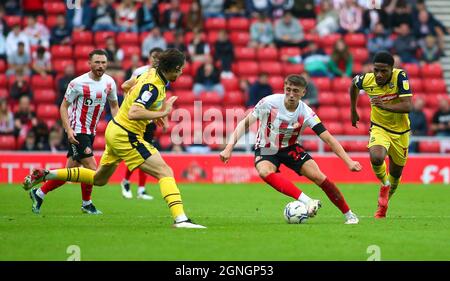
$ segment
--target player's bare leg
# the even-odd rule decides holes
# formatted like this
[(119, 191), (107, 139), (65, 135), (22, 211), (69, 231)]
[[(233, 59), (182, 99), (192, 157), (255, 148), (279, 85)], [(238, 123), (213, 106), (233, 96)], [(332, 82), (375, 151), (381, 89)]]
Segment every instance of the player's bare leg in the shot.
[(291, 182), (289, 181), (279, 173), (277, 173), (277, 168), (274, 164), (269, 161), (264, 160), (256, 163), (256, 168), (261, 178), (267, 183), (275, 189), (280, 192), (295, 199), (300, 201), (306, 205), (308, 209), (308, 216), (313, 217), (316, 215), (317, 211), (320, 207), (320, 201), (312, 199), (303, 192)]
[(193, 223), (185, 214), (181, 197), (180, 192), (176, 184), (172, 170), (163, 159), (159, 153), (155, 153), (145, 160), (139, 167), (141, 169), (146, 173), (154, 177), (159, 180), (160, 189), (162, 196), (167, 203), (170, 211), (175, 222), (173, 227), (180, 228), (206, 228), (206, 227)]
[(307, 160), (302, 166), (300, 172), (303, 175), (320, 187), (326, 194), (332, 203), (345, 215), (346, 219), (346, 224), (358, 224), (359, 220), (355, 214), (351, 211), (346, 202), (344, 197), (336, 185), (327, 178), (325, 174), (324, 175), (317, 164), (314, 160)]
[(369, 148), (370, 158), (372, 168), (377, 178), (381, 181), (381, 185), (379, 193), (378, 202), (378, 206), (377, 210), (375, 214), (375, 218), (385, 218), (388, 206), (389, 193), (390, 189), (390, 185), (389, 178), (387, 172), (385, 160), (387, 153), (385, 146), (376, 145)]

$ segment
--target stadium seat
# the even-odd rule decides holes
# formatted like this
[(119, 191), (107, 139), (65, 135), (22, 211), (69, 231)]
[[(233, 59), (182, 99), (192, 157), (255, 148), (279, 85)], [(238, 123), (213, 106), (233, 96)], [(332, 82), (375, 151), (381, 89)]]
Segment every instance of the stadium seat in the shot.
[(246, 46), (250, 40), (250, 36), (248, 32), (231, 32), (230, 37), (230, 41), (236, 46)]
[(216, 30), (212, 30), (210, 31), (209, 31), (206, 37), (206, 42), (211, 46), (209, 47), (214, 47), (216, 42), (218, 38), (218, 31)]
[(369, 124), (368, 126), (365, 122), (361, 122), (361, 121), (357, 124), (358, 128), (353, 127), (351, 124), (350, 115), (349, 110), (347, 110), (347, 114), (344, 115), (350, 117), (348, 118), (350, 119), (345, 122), (341, 119), (342, 120), (343, 132), (346, 135), (369, 135)]
[(306, 140), (302, 142), (302, 145), (306, 151), (310, 152), (314, 152), (318, 151), (318, 145), (317, 141), (310, 140)]
[(42, 89), (53, 89), (54, 87), (54, 81), (53, 76), (49, 75), (44, 76), (38, 75), (33, 75), (31, 78), (31, 86), (33, 90)]
[(332, 92), (328, 92), (322, 91), (319, 94), (319, 102), (321, 106), (335, 106), (337, 98), (336, 99), (336, 94)]
[(232, 91), (239, 90), (239, 81), (237, 77), (234, 77), (230, 78), (221, 78), (221, 83), (224, 87), (226, 92), (227, 91)]
[(5, 73), (7, 68), (5, 60), (1, 59), (0, 60), (0, 73)]
[(8, 90), (1, 88), (0, 89), (0, 98), (7, 99), (9, 98), (9, 94)]
[(66, 11), (66, 6), (64, 2), (47, 2), (47, 0), (44, 4), (44, 9), (47, 15), (56, 15), (60, 14), (65, 15)]
[(341, 38), (341, 35), (337, 33), (332, 33), (334, 34), (331, 34), (324, 36), (320, 38), (319, 45), (324, 48), (330, 47), (332, 48), (337, 40)]
[(418, 64), (412, 63), (404, 63), (402, 66), (402, 67), (405, 71), (408, 76), (408, 78), (416, 78), (420, 77), (420, 68)]
[(362, 62), (354, 62), (353, 67), (353, 73), (362, 73), (363, 69), (363, 65)]
[(304, 39), (310, 42), (313, 42), (320, 45), (321, 39), (321, 38), (318, 34), (312, 33), (306, 33)]
[(256, 53), (255, 48), (244, 47), (236, 46), (235, 49), (235, 57), (237, 61), (244, 60), (254, 60), (256, 57)]
[(51, 51), (52, 59), (71, 59), (72, 55), (72, 47), (69, 45), (54, 45), (51, 47)]
[(16, 141), (14, 136), (6, 135), (0, 135), (0, 150), (15, 150), (16, 148)]
[(223, 104), (229, 106), (240, 106), (244, 105), (245, 100), (245, 96), (239, 91), (227, 91), (225, 95), (223, 100)]
[(280, 60), (285, 56), (291, 57), (301, 55), (301, 52), (300, 48), (296, 47), (283, 47), (279, 49), (279, 58)]
[(56, 120), (60, 118), (60, 116), (59, 107), (53, 104), (45, 104), (43, 105), (39, 105), (37, 108), (37, 117), (40, 119), (54, 119)]
[(424, 64), (421, 69), (421, 72), (422, 78), (443, 78), (443, 72), (441, 64), (437, 63), (432, 63), (430, 64)]
[(193, 105), (195, 98), (195, 97), (192, 91), (190, 90), (177, 90), (176, 93), (176, 95), (178, 98), (175, 103), (176, 105), (181, 107), (185, 105)]
[(72, 44), (77, 45), (92, 45), (93, 43), (93, 33), (89, 31), (80, 31), (78, 32), (73, 32), (72, 35)]
[(360, 47), (356, 48), (351, 48), (350, 51), (353, 56), (353, 58), (355, 62), (364, 63), (368, 60), (369, 56), (369, 53), (367, 49), (365, 48)]
[(200, 96), (200, 100), (202, 101), (203, 105), (219, 105), (222, 103), (222, 99), (223, 99), (218, 93), (214, 92), (209, 92), (209, 91), (207, 92), (203, 92)]
[(9, 87), (8, 86), (8, 79), (6, 75), (2, 73), (0, 75), (0, 89), (5, 88)]
[(118, 32), (116, 36), (116, 41), (119, 46), (126, 45), (140, 45), (138, 33), (130, 32)]
[(350, 107), (351, 102), (350, 97), (348, 93), (348, 90), (346, 91), (343, 90), (339, 92), (334, 92), (334, 90), (333, 88), (333, 92), (336, 97), (336, 105), (343, 109), (348, 110)]
[(280, 62), (274, 61), (269, 61), (259, 60), (261, 61), (259, 64), (259, 71), (262, 72), (267, 73), (270, 75), (268, 76), (278, 75), (282, 75), (282, 65)]
[(17, 24), (21, 25), (22, 21), (22, 20), (21, 16), (9, 15), (4, 15), (3, 18), (8, 26), (11, 28), (13, 26)]
[(74, 65), (74, 61), (71, 59), (62, 59), (60, 60), (53, 60), (52, 63), (53, 70), (57, 72), (57, 74), (65, 73), (64, 72), (64, 71), (67, 65)]
[(163, 37), (167, 44), (173, 43), (174, 41), (175, 35), (173, 31), (166, 31), (163, 33)]
[(420, 153), (440, 153), (440, 142), (436, 141), (430, 141), (424, 140), (426, 141), (421, 141), (419, 142), (419, 146), (418, 148)]
[(334, 106), (320, 106), (317, 112), (318, 117), (322, 120), (327, 121), (337, 122), (339, 119), (340, 114), (338, 108)]
[(75, 66), (75, 71), (77, 75), (80, 75), (90, 71), (90, 68), (86, 59), (79, 59), (81, 60), (77, 60)]
[[(430, 94), (426, 94), (422, 96), (425, 100), (426, 107), (435, 108), (437, 108), (439, 103), (439, 99), (441, 98), (441, 95)], [(416, 96), (415, 94), (413, 97)]]
[(57, 99), (57, 97), (56, 93), (53, 88), (50, 88), (46, 89), (38, 89), (34, 90), (34, 94), (33, 101), (37, 103), (38, 104), (54, 104)]
[(304, 33), (309, 33), (315, 28), (316, 24), (316, 20), (314, 19), (304, 18), (306, 19), (300, 19), (299, 21), (303, 29)]
[(344, 36), (344, 40), (345, 42), (350, 48), (355, 47), (366, 47), (367, 43), (366, 42), (366, 38), (364, 34), (362, 33), (349, 33), (345, 35)]
[(89, 54), (95, 47), (92, 45), (75, 45), (74, 48), (74, 58), (77, 59), (82, 59), (85, 61), (87, 61)]
[(96, 130), (96, 134), (99, 135), (104, 135), (104, 134), (106, 130), (106, 126), (107, 128), (108, 122), (105, 120), (99, 120), (98, 124), (97, 122)]
[[(344, 125), (340, 122), (335, 122), (337, 117), (337, 115), (333, 122), (333, 119), (327, 119), (330, 121), (324, 121), (325, 128), (333, 135), (343, 135), (344, 133)], [(320, 118), (321, 118), (320, 114), (319, 117)]]
[(283, 92), (284, 82), (284, 77), (280, 75), (272, 74), (274, 75), (269, 75), (268, 82), (272, 88), (274, 93), (277, 92)]
[(410, 87), (413, 92), (422, 92), (424, 91), (423, 82), (422, 84), (422, 79), (418, 78), (409, 78)]
[(351, 152), (368, 152), (367, 143), (368, 145), (367, 141), (343, 141), (343, 146), (346, 151)]
[[(137, 54), (138, 56), (141, 52), (141, 48), (137, 45), (122, 45), (121, 48), (123, 51), (125, 59), (126, 58), (130, 58), (134, 55)], [(125, 66), (124, 69), (127, 69)]]
[(171, 137), (170, 135), (162, 135), (159, 139), (159, 144), (162, 150), (167, 150), (172, 146), (172, 142)]
[(101, 135), (96, 135), (93, 145), (93, 149), (99, 151), (103, 151), (105, 147), (106, 142), (105, 141), (105, 137)]
[(260, 62), (269, 61), (274, 61), (278, 60), (278, 49), (274, 47), (264, 47), (266, 48), (261, 48), (257, 49), (256, 54), (257, 58)]
[(185, 76), (181, 75), (175, 82), (171, 84), (171, 88), (174, 90), (178, 90), (180, 89), (187, 90), (191, 90), (193, 86), (193, 79), (191, 76), (183, 75)]
[(214, 30), (218, 31), (219, 30), (226, 29), (227, 22), (226, 21), (224, 18), (207, 18), (204, 24), (205, 30), (209, 32), (209, 31)]
[(286, 76), (290, 74), (300, 74), (304, 72), (304, 66), (303, 64), (299, 64), (283, 63), (282, 66), (283, 75)]
[(51, 29), (56, 26), (57, 22), (57, 16), (55, 15), (48, 15), (45, 20), (45, 25), (50, 29)]
[[(352, 79), (348, 77), (337, 77), (332, 80), (332, 90), (336, 92), (346, 92), (348, 91), (352, 81)], [(344, 98), (343, 96), (342, 98)]]
[(199, 61), (195, 61), (191, 63), (191, 71), (192, 77), (196, 77), (195, 76), (199, 68), (202, 66), (203, 62)]
[[(95, 45), (100, 46), (101, 46), (105, 45), (106, 39), (106, 38), (111, 37), (115, 37), (115, 33), (112, 31), (96, 31), (94, 37), (94, 41)], [(115, 43), (118, 44), (118, 42)]]
[(426, 79), (424, 84), (425, 92), (430, 93), (447, 93), (445, 81), (442, 79)]
[(239, 76), (252, 75), (256, 76), (259, 72), (259, 66), (257, 62), (253, 61), (240, 61), (232, 65), (234, 69), (233, 72), (235, 73)]
[(325, 77), (314, 77), (310, 79), (314, 82), (314, 83), (316, 87), (317, 87), (319, 91), (330, 91), (331, 89), (331, 82), (329, 78)]
[(250, 22), (247, 18), (243, 17), (232, 17), (228, 19), (227, 25), (227, 29), (230, 31), (244, 31), (249, 32)]

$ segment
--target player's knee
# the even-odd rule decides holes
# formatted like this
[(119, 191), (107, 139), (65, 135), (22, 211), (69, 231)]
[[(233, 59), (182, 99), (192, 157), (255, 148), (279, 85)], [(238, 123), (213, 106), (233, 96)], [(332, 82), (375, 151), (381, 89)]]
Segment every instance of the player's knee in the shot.
[(373, 165), (377, 166), (381, 166), (383, 163), (384, 162), (384, 158), (380, 156), (377, 155), (373, 156), (373, 154), (370, 158), (370, 160), (372, 164)]
[(174, 174), (172, 168), (170, 168), (170, 167), (166, 165), (164, 168), (163, 166), (159, 172), (159, 178), (170, 177), (174, 177)]
[(104, 178), (100, 178), (96, 176), (94, 178), (94, 183), (92, 183), (96, 186), (103, 186), (107, 184), (108, 180), (109, 179)]
[(259, 176), (263, 179), (267, 177), (269, 175), (275, 172), (271, 169), (265, 168), (261, 168), (259, 169), (258, 170)]

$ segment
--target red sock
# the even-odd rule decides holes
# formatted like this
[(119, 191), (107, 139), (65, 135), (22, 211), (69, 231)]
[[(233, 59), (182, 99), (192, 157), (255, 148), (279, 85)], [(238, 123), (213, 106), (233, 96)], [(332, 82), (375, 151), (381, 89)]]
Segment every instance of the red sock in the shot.
[(82, 200), (84, 201), (88, 201), (91, 200), (92, 189), (93, 185), (89, 185), (84, 183), (81, 183), (82, 196)]
[(322, 184), (320, 186), (322, 189), (333, 203), (343, 214), (347, 213), (350, 209), (347, 204), (344, 198), (344, 197), (336, 185), (330, 181), (329, 181), (327, 177)]
[(44, 194), (46, 194), (51, 191), (65, 184), (65, 181), (59, 180), (48, 180), (42, 185), (41, 190), (42, 190)]
[(298, 188), (291, 182), (287, 180), (279, 173), (272, 173), (267, 176), (264, 179), (266, 182), (278, 191), (297, 200), (302, 192), (299, 188)]
[(125, 180), (129, 181), (130, 178), (133, 172), (134, 171), (131, 171), (127, 169), (126, 168)]
[(140, 169), (139, 170), (139, 180), (138, 184), (140, 184), (137, 186), (141, 187), (145, 186), (147, 175), (145, 172)]

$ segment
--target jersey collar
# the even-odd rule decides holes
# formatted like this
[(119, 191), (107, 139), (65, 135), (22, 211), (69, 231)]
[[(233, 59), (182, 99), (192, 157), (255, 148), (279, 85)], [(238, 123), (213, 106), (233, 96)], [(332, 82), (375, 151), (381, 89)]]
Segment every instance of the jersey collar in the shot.
[(165, 77), (162, 72), (158, 69), (157, 70), (157, 74), (159, 77), (163, 82), (165, 86), (168, 86), (169, 82)]

